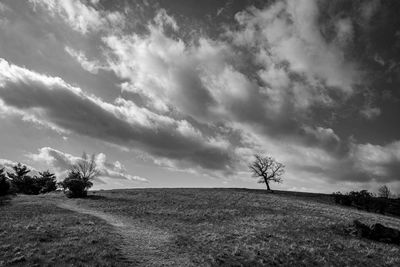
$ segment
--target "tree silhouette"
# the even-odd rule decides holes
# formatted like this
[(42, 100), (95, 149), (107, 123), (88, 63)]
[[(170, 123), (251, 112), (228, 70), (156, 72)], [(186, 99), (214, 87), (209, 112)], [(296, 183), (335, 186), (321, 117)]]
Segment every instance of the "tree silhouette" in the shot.
[(20, 163), (17, 164), (12, 167), (15, 173), (6, 172), (9, 178), (14, 180), (15, 179), (21, 179), (27, 175), (30, 171), (26, 166)]
[(32, 194), (38, 194), (40, 190), (40, 186), (36, 183), (36, 179), (35, 179), (27, 174), (31, 171), (26, 166), (20, 163), (17, 163), (19, 164), (13, 166), (14, 173), (7, 172), (8, 177), (10, 178), (11, 182), (17, 193)]
[(4, 170), (4, 168), (1, 168), (0, 171), (0, 196), (4, 196), (5, 195), (9, 192), (10, 186), (10, 184), (7, 177), (6, 176)]
[(52, 173), (48, 170), (47, 170), (43, 172), (39, 172), (39, 176), (35, 177), (37, 183), (41, 189), (40, 188), (40, 193), (46, 193), (54, 191), (57, 189), (56, 177), (54, 173)]
[(389, 188), (385, 185), (381, 186), (378, 190), (378, 193), (379, 197), (385, 198), (389, 198), (391, 196), (391, 192)]
[(71, 166), (71, 171), (79, 174), (81, 178), (88, 181), (94, 178), (99, 175), (99, 170), (97, 169), (97, 165), (95, 161), (95, 154), (93, 154), (89, 159), (89, 156), (85, 153), (83, 153), (82, 158), (76, 163)]
[(71, 166), (71, 169), (67, 177), (59, 184), (62, 186), (68, 197), (85, 197), (89, 188), (93, 186), (93, 184), (91, 180), (100, 174), (100, 172), (97, 167), (95, 160), (95, 156), (94, 154), (90, 157), (85, 153), (83, 153), (82, 158), (76, 163)]
[(256, 158), (249, 166), (249, 168), (252, 173), (253, 177), (259, 177), (259, 183), (265, 183), (268, 191), (271, 191), (269, 183), (272, 182), (282, 183), (282, 175), (284, 174), (284, 170), (285, 166), (281, 163), (277, 162), (274, 158), (270, 157), (264, 157), (257, 154), (253, 156)]

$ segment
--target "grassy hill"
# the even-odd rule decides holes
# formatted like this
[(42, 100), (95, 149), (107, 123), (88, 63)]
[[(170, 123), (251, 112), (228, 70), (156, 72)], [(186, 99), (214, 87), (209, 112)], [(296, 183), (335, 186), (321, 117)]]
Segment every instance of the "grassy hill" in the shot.
[(348, 229), (355, 218), (367, 224), (377, 222), (400, 229), (400, 219), (334, 205), (330, 195), (287, 192), (269, 194), (262, 190), (236, 189), (141, 189), (104, 191), (92, 192), (88, 199), (67, 199), (61, 194), (52, 194), (40, 196), (19, 196), (0, 206), (0, 265), (31, 266), (61, 265), (96, 266), (159, 266), (163, 265), (178, 266), (263, 266), (267, 265), (296, 266), (400, 266), (400, 247), (359, 238), (348, 234)]

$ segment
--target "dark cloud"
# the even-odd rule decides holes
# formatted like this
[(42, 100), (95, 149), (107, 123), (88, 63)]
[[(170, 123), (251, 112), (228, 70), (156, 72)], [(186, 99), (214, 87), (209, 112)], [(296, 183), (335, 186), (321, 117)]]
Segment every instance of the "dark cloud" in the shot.
[[(363, 183), (396, 181), (399, 170), (398, 142), (400, 131), (397, 115), (400, 111), (399, 100), (400, 39), (398, 10), (400, 6), (393, 1), (319, 1), (315, 0), (252, 2), (247, 1), (219, 3), (186, 10), (191, 3), (175, 1), (167, 3), (151, 1), (145, 5), (113, 4), (109, 0), (97, 5), (76, 1), (55, 4), (46, 0), (31, 0), (38, 14), (44, 15), (43, 10), (50, 11), (49, 20), (59, 18), (61, 23), (80, 36), (98, 40), (92, 45), (99, 53), (87, 55), (88, 51), (71, 43), (62, 46), (61, 51), (85, 71), (85, 75), (100, 76), (112, 74), (120, 91), (106, 94), (115, 102), (102, 100), (106, 88), (75, 87), (61, 79), (43, 75), (4, 61), (0, 62), (0, 96), (5, 112), (21, 114), (27, 118), (65, 132), (69, 131), (141, 151), (158, 164), (168, 167), (236, 175), (245, 171), (247, 163), (253, 152), (265, 152), (284, 161), (288, 167), (288, 176), (300, 183), (308, 179), (308, 175), (324, 181)], [(47, 153), (61, 164), (66, 161), (65, 155), (48, 149)]]
[(200, 166), (217, 170), (230, 168), (232, 161), (232, 157), (227, 149), (219, 147), (213, 144), (213, 136), (205, 136), (185, 120), (176, 120), (172, 118), (155, 114), (146, 109), (139, 108), (132, 102), (120, 99), (119, 103), (113, 104), (106, 103), (97, 98), (87, 95), (79, 89), (67, 84), (59, 78), (48, 77), (10, 64), (2, 59), (0, 66), (2, 73), (0, 77), (0, 97), (4, 102), (6, 106), (12, 107), (32, 116), (39, 120), (61, 129), (96, 138), (109, 142), (134, 148), (139, 148), (156, 156), (165, 157), (177, 160), (188, 161)]

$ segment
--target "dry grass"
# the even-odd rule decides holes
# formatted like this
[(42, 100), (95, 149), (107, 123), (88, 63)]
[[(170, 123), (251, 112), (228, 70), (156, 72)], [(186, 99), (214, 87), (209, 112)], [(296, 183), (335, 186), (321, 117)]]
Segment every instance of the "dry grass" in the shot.
[[(91, 198), (78, 200), (69, 200), (69, 204), (84, 210), (99, 212), (116, 219), (131, 227), (133, 231), (145, 233), (139, 236), (132, 234), (131, 241), (139, 244), (143, 249), (150, 248), (156, 253), (144, 258), (145, 251), (132, 251), (130, 256), (137, 259), (136, 264), (158, 266), (163, 264), (176, 266), (183, 262), (185, 266), (253, 266), (274, 265), (289, 266), (400, 266), (400, 247), (358, 238), (346, 234), (345, 230), (355, 218), (367, 223), (378, 222), (400, 229), (400, 219), (332, 205), (326, 196), (312, 196), (283, 193), (267, 194), (262, 191), (223, 189), (138, 189), (94, 192)], [(12, 231), (16, 220), (21, 216), (23, 239), (7, 241), (15, 246), (25, 247), (29, 239), (33, 239), (39, 247), (44, 245), (37, 242), (36, 231), (30, 232), (26, 228), (29, 220), (23, 218), (41, 214), (34, 220), (36, 228), (53, 224), (53, 235), (48, 242), (55, 256), (62, 254), (72, 263), (74, 259), (74, 252), (92, 262), (119, 265), (117, 256), (113, 262), (107, 253), (118, 255), (118, 250), (102, 251), (105, 247), (117, 248), (116, 237), (122, 233), (114, 232), (101, 221), (96, 221), (95, 225), (87, 225), (82, 221), (79, 227), (74, 226), (73, 220), (95, 220), (94, 218), (85, 216), (58, 208), (49, 203), (66, 202), (65, 198), (55, 195), (44, 197), (25, 197), (31, 201), (38, 201), (34, 204), (36, 210), (26, 214), (13, 213), (21, 206), (20, 212), (28, 212), (24, 197), (19, 197), (13, 201), (13, 207), (1, 206), (2, 211), (12, 211), (13, 215), (0, 219), (2, 230)], [(109, 245), (102, 246), (95, 243), (91, 249), (85, 249), (90, 239), (102, 240)], [(64, 235), (83, 236), (88, 238), (69, 239)], [(38, 251), (26, 258), (38, 258), (42, 254)], [(160, 242), (160, 232), (166, 239)], [(38, 231), (39, 235), (43, 235), (48, 231)], [(68, 249), (59, 244), (69, 245)], [(7, 261), (16, 255), (8, 256)]]
[[(122, 266), (127, 265), (117, 248), (118, 237), (113, 232), (112, 227), (101, 220), (56, 207), (51, 200), (55, 196), (29, 196), (21, 195), (12, 199), (9, 203), (4, 203), (0, 207), (0, 266)], [(60, 195), (55, 198), (65, 198)]]
[(400, 266), (399, 247), (356, 238), (345, 234), (344, 230), (355, 219), (370, 223), (378, 221), (390, 226), (400, 228), (400, 219), (393, 218), (328, 204), (325, 196), (315, 197), (305, 195), (293, 196), (289, 194), (267, 194), (261, 191), (209, 189), (146, 189), (142, 190), (121, 190), (98, 192), (99, 200), (80, 200), (78, 204), (108, 213), (129, 218), (136, 222), (154, 227), (167, 232), (172, 236), (168, 249), (170, 254), (184, 254), (191, 259), (193, 265), (287, 265), (305, 266), (316, 265), (346, 266), (396, 266)]

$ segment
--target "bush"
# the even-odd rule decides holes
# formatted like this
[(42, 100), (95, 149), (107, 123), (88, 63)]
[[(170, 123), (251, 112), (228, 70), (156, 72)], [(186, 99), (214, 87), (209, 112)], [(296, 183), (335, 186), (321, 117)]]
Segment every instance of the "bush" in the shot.
[(383, 214), (385, 214), (387, 211), (391, 201), (389, 199), (380, 197), (375, 199), (374, 198), (373, 205), (373, 210), (376, 212)]
[(342, 194), (341, 192), (335, 192), (337, 193), (333, 193), (335, 203), (342, 205), (349, 206), (353, 205), (352, 204), (352, 200), (350, 196), (346, 194)]
[(389, 199), (375, 197), (374, 195), (366, 190), (362, 190), (360, 191), (352, 191), (348, 193), (344, 194), (337, 192), (332, 194), (334, 198), (335, 203), (346, 206), (351, 206), (368, 211), (378, 212), (384, 214), (388, 209), (390, 203)]
[(9, 193), (10, 185), (9, 181), (4, 172), (4, 168), (3, 168), (1, 169), (0, 170), (0, 196), (3, 196)]
[(350, 197), (352, 201), (353, 205), (359, 208), (365, 209), (369, 212), (372, 207), (373, 199), (374, 195), (366, 190), (362, 190), (360, 191), (351, 191), (349, 194)]
[(90, 157), (84, 152), (81, 159), (71, 166), (71, 169), (68, 175), (63, 182), (59, 183), (66, 193), (68, 197), (86, 197), (88, 189), (94, 184), (90, 181), (100, 174), (100, 172), (97, 168), (94, 154)]
[(87, 195), (87, 191), (93, 184), (93, 183), (84, 177), (82, 177), (80, 173), (74, 171), (70, 171), (68, 175), (60, 184), (63, 188), (67, 195), (67, 197), (73, 198), (77, 198), (86, 197)]

